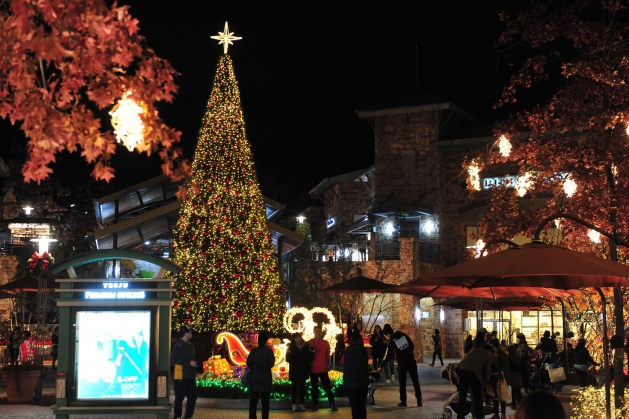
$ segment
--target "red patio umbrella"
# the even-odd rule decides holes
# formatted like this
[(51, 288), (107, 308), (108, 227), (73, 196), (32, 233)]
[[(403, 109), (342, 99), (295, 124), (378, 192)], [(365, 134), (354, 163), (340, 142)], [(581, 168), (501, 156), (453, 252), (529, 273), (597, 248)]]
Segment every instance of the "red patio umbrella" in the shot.
[(564, 290), (541, 287), (498, 286), (492, 287), (480, 287), (470, 289), (460, 285), (452, 285), (442, 284), (440, 280), (432, 279), (426, 279), (424, 276), (420, 278), (397, 286), (394, 286), (381, 292), (415, 295), (420, 298), (431, 297), (468, 297), (488, 299), (535, 297), (556, 297), (567, 298), (580, 292), (576, 290)]
[(0, 291), (0, 299), (15, 298), (20, 298), (20, 296), (15, 294), (8, 293), (3, 291)]
[[(554, 305), (554, 302), (537, 298), (498, 298), (500, 299), (490, 300), (484, 299), (482, 302), (482, 310), (489, 310), (514, 311), (539, 310), (545, 305)], [(472, 297), (456, 297), (433, 304), (436, 305), (443, 305), (454, 309), (477, 310), (477, 299)]]
[[(24, 278), (9, 282), (0, 286), (0, 290), (7, 291), (35, 292), (38, 292), (38, 280), (29, 278)], [(51, 277), (46, 277), (44, 283), (45, 291), (52, 291), (59, 286), (55, 283), (55, 279)]]
[(358, 276), (334, 285), (325, 288), (321, 290), (322, 292), (333, 293), (381, 293), (390, 288), (392, 285), (363, 276)]

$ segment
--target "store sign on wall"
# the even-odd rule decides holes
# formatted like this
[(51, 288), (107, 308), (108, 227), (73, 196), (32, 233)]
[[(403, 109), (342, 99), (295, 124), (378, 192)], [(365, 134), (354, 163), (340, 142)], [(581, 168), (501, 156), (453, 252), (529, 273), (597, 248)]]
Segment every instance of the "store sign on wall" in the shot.
[(146, 298), (146, 293), (145, 291), (129, 289), (129, 282), (104, 282), (102, 285), (103, 290), (85, 291), (85, 299), (142, 299)]
[(484, 190), (488, 190), (497, 187), (507, 186), (509, 188), (514, 188), (517, 182), (518, 176), (501, 176), (499, 177), (494, 177), (482, 178), (481, 183), (481, 188)]
[(329, 228), (330, 228), (335, 225), (336, 225), (336, 217), (332, 217), (332, 218), (327, 219), (326, 223), (326, 227)]

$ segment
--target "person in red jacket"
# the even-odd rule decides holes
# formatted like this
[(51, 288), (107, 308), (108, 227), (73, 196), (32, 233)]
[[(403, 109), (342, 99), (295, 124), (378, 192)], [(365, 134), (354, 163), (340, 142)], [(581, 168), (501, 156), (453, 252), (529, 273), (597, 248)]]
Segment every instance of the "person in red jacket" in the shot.
[(313, 401), (313, 411), (318, 411), (318, 406), (319, 390), (318, 383), (319, 379), (328, 398), (329, 406), (332, 411), (337, 411), (337, 409), (328, 374), (328, 368), (330, 357), (330, 346), (328, 342), (322, 338), (323, 335), (321, 326), (315, 326), (313, 332), (315, 337), (307, 343), (315, 348), (314, 358), (311, 364), (310, 374), (312, 401)]

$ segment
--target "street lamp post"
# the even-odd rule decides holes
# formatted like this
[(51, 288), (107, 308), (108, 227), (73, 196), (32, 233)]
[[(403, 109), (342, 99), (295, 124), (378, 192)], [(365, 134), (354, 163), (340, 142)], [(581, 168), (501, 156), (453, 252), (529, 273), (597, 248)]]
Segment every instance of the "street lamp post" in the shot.
[[(557, 213), (550, 216), (541, 221), (534, 234), (533, 242), (541, 242), (540, 237), (541, 232), (546, 224), (556, 219), (569, 219), (589, 228), (610, 239), (610, 259), (618, 262), (616, 245), (622, 245), (629, 248), (629, 243), (620, 239), (615, 235), (604, 230), (580, 218), (570, 214)], [(611, 396), (609, 366), (609, 342), (607, 328), (606, 298), (600, 288), (595, 288), (601, 297), (602, 305), (603, 327), (603, 344), (605, 372), (606, 414), (607, 419), (611, 418)], [(620, 408), (624, 400), (624, 375), (622, 371), (622, 360), (615, 356), (614, 368), (615, 396), (615, 407)], [(614, 288), (614, 298), (617, 330), (622, 318), (622, 294), (619, 286)], [(620, 320), (618, 318), (620, 311)], [(613, 348), (619, 350), (622, 348)]]

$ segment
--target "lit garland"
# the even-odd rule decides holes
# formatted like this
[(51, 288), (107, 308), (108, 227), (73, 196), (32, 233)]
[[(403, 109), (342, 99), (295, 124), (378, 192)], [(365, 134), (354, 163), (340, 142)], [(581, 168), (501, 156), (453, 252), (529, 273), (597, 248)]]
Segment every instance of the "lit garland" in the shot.
[(500, 152), (500, 153), (503, 157), (507, 157), (511, 154), (512, 146), (509, 140), (506, 136), (502, 135), (499, 139), (498, 141), (498, 145)]
[(122, 143), (129, 151), (133, 151), (136, 145), (142, 143), (144, 138), (144, 125), (142, 121), (141, 115), (145, 112), (142, 106), (128, 97), (132, 92), (128, 91), (113, 109), (110, 113), (111, 117), (111, 121), (118, 143)]
[(530, 188), (532, 184), (532, 181), (530, 173), (526, 173), (522, 176), (518, 177), (517, 181), (516, 182), (515, 188), (517, 192), (518, 196), (523, 197), (527, 193)]
[[(324, 314), (330, 323), (322, 323), (321, 325), (324, 336), (323, 339), (329, 342), (332, 348), (336, 343), (336, 336), (344, 331), (336, 325), (334, 316), (331, 311), (326, 308), (320, 307), (316, 307), (312, 309), (308, 309), (303, 307), (293, 307), (284, 314), (283, 322), (284, 329), (290, 333), (300, 333), (303, 339), (307, 341), (314, 338), (314, 327), (318, 324), (313, 321), (313, 314), (317, 313)], [(297, 328), (293, 328), (293, 320), (296, 315), (302, 315), (304, 318), (298, 322)]]
[(480, 169), (476, 163), (471, 163), (468, 168), (468, 173), (469, 177), (468, 179), (469, 185), (472, 189), (477, 190), (477, 191), (481, 189), (480, 178)]
[(577, 189), (577, 185), (575, 181), (568, 177), (565, 181), (564, 180), (563, 187), (564, 191), (567, 196), (568, 197), (572, 197), (574, 193), (575, 193)]
[(197, 331), (230, 330), (234, 331), (257, 330), (279, 331), (285, 307), (285, 290), (276, 265), (275, 249), (267, 226), (265, 208), (254, 165), (250, 145), (247, 139), (239, 92), (230, 55), (220, 57), (206, 113), (203, 118), (192, 165), (192, 174), (188, 184), (187, 196), (181, 204), (177, 226), (174, 230), (172, 260), (184, 269), (176, 277), (173, 287), (177, 289), (173, 310), (173, 326), (176, 330), (183, 323), (188, 323)]
[[(597, 389), (593, 387), (584, 388), (573, 390), (574, 393), (571, 397), (572, 414), (569, 418), (573, 419), (597, 419), (606, 417), (605, 396), (605, 388)], [(629, 418), (629, 404), (625, 404), (621, 409), (616, 409), (612, 400), (611, 419), (621, 419)], [(625, 401), (629, 396), (629, 389), (625, 389)]]
[(599, 243), (601, 242), (601, 238), (600, 233), (594, 230), (589, 230), (587, 234), (591, 241), (595, 243)]

